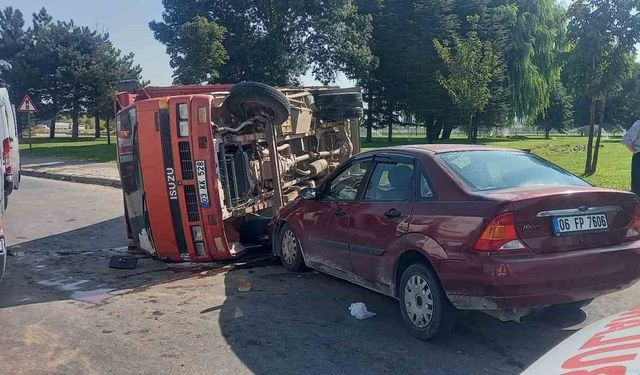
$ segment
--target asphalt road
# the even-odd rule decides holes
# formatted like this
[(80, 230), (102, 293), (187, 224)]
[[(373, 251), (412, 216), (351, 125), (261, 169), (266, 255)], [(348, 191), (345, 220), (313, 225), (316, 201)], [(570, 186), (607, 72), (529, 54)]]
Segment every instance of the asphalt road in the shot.
[[(458, 328), (451, 337), (427, 343), (414, 340), (403, 331), (396, 301), (370, 291), (312, 271), (300, 274), (289, 273), (270, 260), (228, 266), (213, 264), (203, 267), (176, 266), (146, 258), (140, 259), (136, 270), (115, 270), (107, 268), (109, 256), (127, 253), (119, 190), (80, 184), (25, 178), (21, 189), (12, 196), (5, 219), (8, 245), (15, 256), (9, 258), (8, 272), (0, 287), (0, 374), (153, 374), (330, 373), (517, 374), (577, 329), (600, 318), (640, 304), (640, 285), (619, 293), (601, 298), (583, 311), (564, 313), (545, 310), (526, 318), (522, 323), (502, 323), (480, 313), (463, 313)], [(354, 302), (363, 302), (378, 316), (359, 322), (350, 317), (347, 307)], [(252, 291), (239, 293), (238, 286), (244, 280), (252, 283)]]

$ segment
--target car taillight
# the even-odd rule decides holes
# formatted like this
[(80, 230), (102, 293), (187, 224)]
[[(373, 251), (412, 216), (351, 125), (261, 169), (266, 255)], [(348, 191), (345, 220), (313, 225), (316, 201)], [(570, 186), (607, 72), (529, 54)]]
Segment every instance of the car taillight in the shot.
[(636, 239), (640, 238), (640, 205), (636, 204), (633, 216), (632, 217), (631, 224), (628, 230), (627, 229), (626, 238), (629, 239)]
[(5, 167), (5, 173), (10, 174), (12, 173), (11, 156), (10, 154), (11, 150), (11, 141), (9, 138), (5, 138), (3, 142), (3, 148), (2, 153), (3, 159), (3, 163)]
[(485, 229), (474, 248), (476, 251), (489, 252), (504, 250), (508, 250), (521, 249), (525, 248), (518, 236), (515, 221), (515, 214), (512, 212), (508, 212), (498, 216), (491, 221)]

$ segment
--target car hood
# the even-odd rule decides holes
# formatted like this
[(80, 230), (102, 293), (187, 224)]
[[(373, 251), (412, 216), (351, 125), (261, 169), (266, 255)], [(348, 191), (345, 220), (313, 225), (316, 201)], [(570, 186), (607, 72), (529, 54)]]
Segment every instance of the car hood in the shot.
[(521, 374), (523, 375), (562, 374), (568, 373), (636, 375), (640, 373), (640, 308), (617, 314), (599, 321), (579, 331), (553, 349)]

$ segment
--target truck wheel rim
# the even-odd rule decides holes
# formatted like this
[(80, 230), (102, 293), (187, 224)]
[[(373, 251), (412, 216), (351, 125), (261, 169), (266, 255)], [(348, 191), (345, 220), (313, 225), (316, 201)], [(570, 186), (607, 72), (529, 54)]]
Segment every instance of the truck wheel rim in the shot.
[(288, 264), (293, 264), (295, 260), (296, 256), (296, 251), (298, 242), (296, 237), (294, 233), (290, 230), (286, 230), (283, 236), (282, 245), (282, 252), (283, 260)]
[(431, 289), (427, 281), (421, 275), (412, 275), (409, 279), (406, 285), (404, 293), (404, 300), (407, 316), (414, 326), (421, 328), (427, 327), (431, 322), (434, 311), (434, 303)]

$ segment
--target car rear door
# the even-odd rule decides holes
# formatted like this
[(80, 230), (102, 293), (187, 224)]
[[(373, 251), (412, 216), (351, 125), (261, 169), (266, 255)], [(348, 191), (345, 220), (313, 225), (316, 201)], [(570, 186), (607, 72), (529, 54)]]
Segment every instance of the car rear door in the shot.
[(310, 266), (321, 269), (326, 272), (341, 275), (351, 273), (352, 269), (349, 253), (349, 231), (350, 223), (353, 218), (353, 206), (362, 189), (372, 158), (364, 158), (354, 160), (342, 167), (324, 186), (317, 200), (308, 202), (303, 217), (303, 233), (299, 234), (304, 238), (303, 249), (305, 259)]
[(375, 162), (360, 200), (352, 205), (350, 212), (351, 217), (350, 226), (350, 255), (353, 271), (359, 276), (373, 282), (382, 282), (379, 276), (389, 272), (384, 271), (388, 264), (393, 264), (392, 254), (403, 246), (404, 236), (407, 232), (413, 209), (416, 186), (416, 160), (412, 157), (390, 154), (380, 154), (375, 157)]

